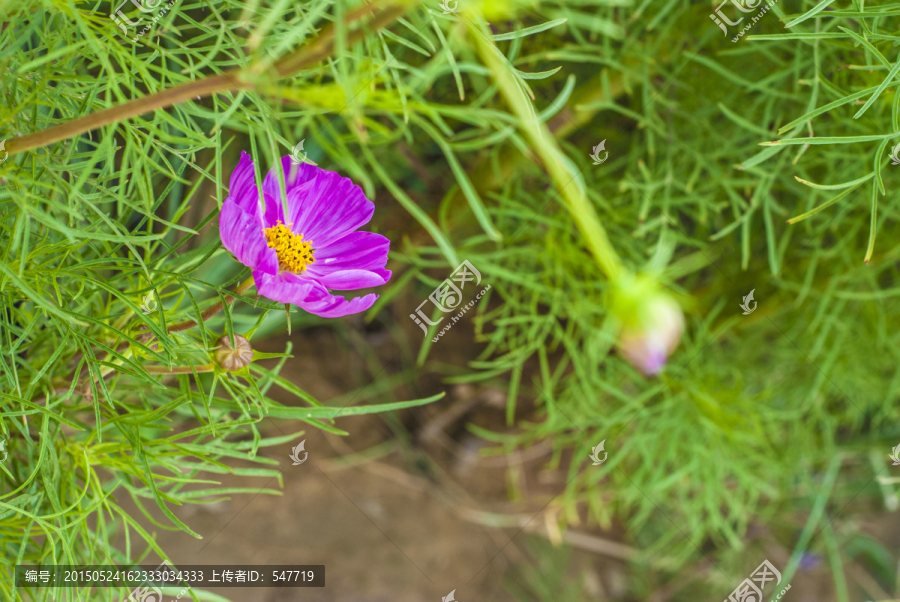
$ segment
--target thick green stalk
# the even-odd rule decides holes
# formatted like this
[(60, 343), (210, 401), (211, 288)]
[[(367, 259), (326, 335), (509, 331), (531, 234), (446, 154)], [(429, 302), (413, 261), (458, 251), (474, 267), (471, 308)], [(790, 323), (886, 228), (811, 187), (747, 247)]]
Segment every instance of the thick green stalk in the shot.
[(565, 205), (585, 239), (590, 250), (609, 279), (616, 280), (625, 269), (611, 244), (596, 212), (585, 194), (582, 181), (572, 165), (567, 163), (567, 159), (544, 123), (539, 122), (530, 101), (517, 83), (507, 63), (489, 37), (489, 33), (480, 15), (466, 14), (476, 22), (469, 20), (469, 30), (484, 64), (489, 68), (501, 94), (520, 121), (521, 127), (533, 150), (549, 173)]

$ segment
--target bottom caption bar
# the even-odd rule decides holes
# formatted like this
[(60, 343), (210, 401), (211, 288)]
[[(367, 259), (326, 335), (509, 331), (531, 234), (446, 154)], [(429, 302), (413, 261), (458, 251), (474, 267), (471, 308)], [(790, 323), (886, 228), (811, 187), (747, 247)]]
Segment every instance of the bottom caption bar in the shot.
[(325, 587), (325, 565), (184, 565), (177, 567), (165, 562), (159, 565), (135, 565), (127, 567), (108, 565), (15, 565), (15, 582), (17, 587), (29, 588), (46, 587), (137, 587), (149, 594), (162, 588), (197, 587)]

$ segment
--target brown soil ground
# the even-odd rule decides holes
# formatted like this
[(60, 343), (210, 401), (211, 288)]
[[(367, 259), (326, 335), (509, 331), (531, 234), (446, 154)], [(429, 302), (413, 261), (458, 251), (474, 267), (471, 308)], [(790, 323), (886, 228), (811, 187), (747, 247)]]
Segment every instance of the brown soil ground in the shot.
[[(380, 415), (339, 419), (336, 425), (351, 434), (345, 438), (308, 429), (293, 444), (261, 449), (261, 455), (276, 459), (284, 480), (283, 495), (235, 495), (228, 501), (172, 509), (176, 515), (204, 538), (200, 541), (180, 532), (163, 531), (144, 522), (177, 566), (199, 564), (326, 565), (326, 588), (209, 588), (234, 602), (284, 602), (296, 600), (330, 602), (437, 602), (454, 589), (456, 601), (515, 601), (508, 584), (518, 579), (517, 566), (541, 575), (547, 567), (530, 565), (529, 552), (536, 543), (550, 546), (545, 524), (554, 522), (541, 509), (565, 485), (565, 474), (545, 469), (551, 447), (540, 445), (515, 457), (484, 457), (480, 450), (488, 444), (465, 429), (468, 422), (494, 430), (505, 430), (505, 391), (472, 385), (445, 385), (432, 372), (394, 390), (396, 400), (420, 398), (444, 390), (449, 395), (434, 404), (403, 412), (392, 424)], [(647, 595), (637, 595), (627, 557), (632, 551), (619, 531), (605, 534), (591, 524), (572, 528), (560, 549), (570, 548), (564, 583), (578, 584), (583, 596), (552, 598), (561, 602), (683, 599), (695, 580), (718, 583), (724, 597), (734, 587), (706, 560), (673, 575), (654, 575)], [(294, 353), (281, 373), (325, 403), (372, 380), (370, 366), (331, 330), (315, 329), (293, 333)], [(826, 559), (817, 568), (795, 575), (785, 602), (820, 602), (837, 599)], [(857, 564), (846, 567), (851, 600), (889, 600), (892, 596)], [(391, 375), (403, 369), (388, 337), (356, 329), (353, 334), (366, 340)], [(900, 520), (888, 513), (873, 517), (863, 527), (895, 550), (900, 539)], [(442, 362), (463, 367), (468, 358), (448, 335), (435, 351)], [(218, 477), (224, 486), (279, 488), (276, 480), (226, 475)], [(264, 437), (295, 432), (303, 426), (283, 420), (268, 420), (262, 429)], [(288, 457), (292, 446), (305, 438), (308, 460), (295, 467)], [(785, 565), (790, 551), (771, 545), (766, 556), (777, 566)], [(504, 515), (517, 524), (489, 527), (480, 511)], [(262, 342), (260, 351), (283, 351), (287, 336)], [(352, 454), (375, 449), (385, 453), (369, 460)], [(512, 477), (524, 498), (510, 501)], [(389, 395), (377, 395), (369, 403), (394, 401)], [(270, 392), (279, 402), (296, 403), (288, 397)], [(458, 327), (460, 342), (472, 335)], [(519, 467), (510, 477), (509, 464)], [(770, 540), (763, 531), (754, 535)]]

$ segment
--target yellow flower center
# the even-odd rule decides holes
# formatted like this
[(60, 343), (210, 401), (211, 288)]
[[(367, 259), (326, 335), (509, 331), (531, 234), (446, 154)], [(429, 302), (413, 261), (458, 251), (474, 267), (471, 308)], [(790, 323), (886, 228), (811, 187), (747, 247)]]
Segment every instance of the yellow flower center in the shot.
[(264, 229), (268, 247), (275, 250), (279, 263), (280, 269), (298, 274), (304, 272), (308, 264), (315, 262), (313, 255), (312, 241), (303, 241), (303, 234), (293, 234), (290, 229), (291, 224), (284, 225), (279, 220), (276, 226)]

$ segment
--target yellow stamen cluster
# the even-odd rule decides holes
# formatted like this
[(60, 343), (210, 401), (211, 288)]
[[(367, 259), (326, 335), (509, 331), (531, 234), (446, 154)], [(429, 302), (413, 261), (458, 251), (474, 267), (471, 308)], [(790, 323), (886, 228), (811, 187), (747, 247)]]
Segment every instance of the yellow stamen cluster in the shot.
[(315, 262), (313, 255), (312, 241), (303, 241), (303, 234), (293, 234), (290, 229), (292, 224), (283, 225), (279, 220), (276, 226), (264, 229), (268, 247), (275, 250), (279, 263), (280, 270), (288, 271), (298, 274), (304, 272), (308, 264)]

